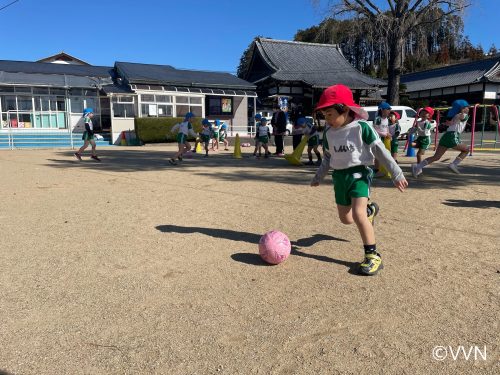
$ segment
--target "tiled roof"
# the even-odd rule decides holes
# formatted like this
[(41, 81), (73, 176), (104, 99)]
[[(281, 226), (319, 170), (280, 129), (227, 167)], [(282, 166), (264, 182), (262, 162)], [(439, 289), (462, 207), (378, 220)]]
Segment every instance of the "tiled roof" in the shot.
[(254, 85), (231, 74), (227, 73), (176, 69), (168, 65), (158, 65), (123, 62), (116, 62), (115, 66), (119, 73), (130, 83), (146, 83), (194, 87), (216, 87), (240, 89), (255, 90)]
[(500, 71), (500, 53), (491, 58), (443, 67), (435, 69), (402, 75), (401, 82), (405, 84), (407, 88), (406, 92), (411, 92), (464, 85), (487, 81), (497, 82), (500, 80), (497, 75)]
[(112, 77), (113, 73), (113, 68), (111, 67), (95, 66), (51, 63), (35, 62), (20, 61), (0, 60), (0, 71), (12, 73), (44, 74), (54, 74), (80, 76), (101, 77), (103, 78), (108, 77)]
[(386, 85), (385, 81), (373, 78), (357, 70), (346, 60), (338, 46), (329, 44), (308, 43), (259, 38), (255, 42), (254, 53), (258, 52), (267, 65), (275, 72), (270, 75), (273, 79), (284, 81), (301, 81), (314, 87), (324, 88), (336, 84), (344, 84), (353, 89), (363, 89)]

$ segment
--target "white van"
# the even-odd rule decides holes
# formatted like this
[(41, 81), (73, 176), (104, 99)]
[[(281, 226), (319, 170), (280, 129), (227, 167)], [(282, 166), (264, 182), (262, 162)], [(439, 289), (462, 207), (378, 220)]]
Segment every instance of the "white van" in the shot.
[[(401, 127), (401, 133), (400, 137), (406, 138), (407, 134), (409, 130), (414, 124), (417, 113), (415, 110), (410, 107), (402, 106), (392, 106), (392, 111), (397, 112), (400, 116), (399, 123)], [(368, 113), (369, 117), (367, 122), (371, 125), (373, 125), (373, 122), (378, 112), (378, 106), (363, 107)], [(436, 122), (432, 119), (432, 123), (435, 128)]]

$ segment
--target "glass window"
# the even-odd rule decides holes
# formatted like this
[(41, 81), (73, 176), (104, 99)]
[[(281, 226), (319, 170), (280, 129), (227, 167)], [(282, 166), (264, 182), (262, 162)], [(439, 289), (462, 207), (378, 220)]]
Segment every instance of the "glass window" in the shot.
[(177, 105), (176, 108), (176, 117), (184, 117), (189, 110), (189, 106), (187, 105)]
[(41, 111), (41, 98), (39, 96), (35, 96), (37, 97), (34, 97), (35, 111)]
[(65, 95), (66, 93), (65, 89), (53, 88), (51, 88), (50, 91), (51, 94), (54, 95)]
[(2, 86), (4, 87), (0, 87), (0, 92), (6, 92), (13, 93), (14, 91), (14, 87), (10, 86)]
[(85, 107), (88, 108), (93, 108), (95, 114), (99, 113), (98, 112), (98, 108), (97, 99), (95, 98), (86, 98), (85, 101)]
[(72, 97), (70, 98), (71, 112), (74, 113), (83, 113), (84, 107), (84, 102), (82, 97)]
[(165, 105), (159, 104), (158, 107), (158, 116), (161, 117), (172, 117), (173, 115), (173, 106), (171, 105)]
[(208, 104), (209, 111), (209, 115), (219, 115), (222, 113), (221, 102), (220, 98), (209, 97), (209, 106)]
[(44, 87), (34, 87), (33, 89), (33, 93), (36, 94), (44, 94), (48, 95), (49, 93), (49, 89)]
[(154, 96), (155, 95), (145, 94), (141, 94), (140, 97), (141, 97), (141, 101), (146, 102), (153, 102), (155, 101)]
[(71, 88), (69, 91), (69, 95), (74, 96), (82, 96), (82, 89), (76, 88)]
[(141, 111), (142, 117), (157, 117), (157, 105), (155, 104), (141, 104)]
[(19, 86), (15, 87), (15, 92), (20, 93), (30, 93), (31, 95), (32, 89), (31, 91), (31, 87), (28, 87)]
[(202, 117), (202, 107), (200, 106), (192, 106), (191, 105), (190, 110), (196, 117)]
[(200, 97), (191, 97), (190, 99), (190, 103), (193, 104), (200, 104), (201, 106), (202, 102), (202, 98)]
[(414, 117), (416, 116), (416, 112), (415, 111), (411, 109), (407, 109), (406, 112), (407, 117), (415, 118)]
[(16, 99), (16, 97), (14, 96), (3, 96), (1, 97), (2, 101), (2, 110), (5, 111), (13, 111), (17, 110)]
[(97, 96), (97, 90), (93, 89), (84, 89), (83, 91), (83, 95), (86, 96)]
[(189, 97), (183, 96), (178, 96), (174, 97), (176, 98), (176, 103), (189, 103)]
[(44, 111), (48, 111), (49, 109), (49, 104), (50, 102), (49, 97), (41, 97), (41, 106), (42, 104), (41, 110)]
[(125, 118), (131, 118), (135, 117), (135, 114), (134, 105), (132, 104), (113, 103), (113, 113), (114, 117)]
[(31, 111), (32, 109), (32, 97), (18, 96), (18, 110), (21, 111)]
[(172, 101), (172, 96), (164, 95), (156, 95), (156, 102), (167, 103), (171, 103)]
[(57, 111), (65, 111), (65, 99), (62, 97), (57, 97), (56, 100), (56, 107)]

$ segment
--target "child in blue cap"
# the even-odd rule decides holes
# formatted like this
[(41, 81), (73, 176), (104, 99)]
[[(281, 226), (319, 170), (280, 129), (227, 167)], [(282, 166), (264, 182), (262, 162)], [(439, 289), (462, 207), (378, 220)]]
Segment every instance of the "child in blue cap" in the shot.
[(173, 158), (169, 159), (169, 163), (176, 166), (176, 158), (180, 161), (182, 161), (182, 154), (187, 151), (191, 149), (191, 145), (187, 140), (188, 135), (191, 135), (196, 138), (196, 134), (194, 131), (191, 123), (195, 115), (191, 112), (187, 112), (185, 116), (184, 121), (173, 126), (171, 130), (171, 133), (178, 132), (176, 139), (178, 144), (178, 151)]
[(205, 118), (205, 119), (202, 120), (202, 129), (200, 133), (199, 134), (199, 138), (196, 138), (194, 147), (193, 152), (196, 152), (196, 149), (199, 143), (203, 143), (204, 144), (205, 154), (206, 152), (205, 157), (208, 157), (208, 148), (212, 133), (211, 124), (209, 120)]
[[(392, 109), (391, 105), (386, 102), (381, 102), (378, 106), (378, 112), (375, 118), (373, 123), (373, 127), (379, 136), (383, 140), (389, 136), (390, 136), (389, 131), (389, 115)], [(375, 159), (374, 167), (375, 177), (385, 177), (386, 173), (379, 171), (379, 163), (377, 159)]]
[(91, 158), (95, 160), (101, 162), (100, 158), (96, 154), (96, 145), (94, 135), (92, 119), (94, 116), (94, 112), (92, 108), (85, 108), (83, 112), (84, 122), (85, 126), (85, 130), (82, 136), (84, 143), (78, 151), (74, 153), (75, 157), (79, 160), (82, 161), (81, 155), (88, 146), (90, 144), (92, 148), (91, 154)]
[(469, 118), (469, 104), (464, 100), (460, 99), (453, 102), (451, 107), (448, 112), (447, 117), (447, 130), (440, 139), (438, 147), (434, 155), (425, 159), (421, 162), (411, 166), (413, 177), (417, 178), (422, 172), (423, 168), (432, 163), (441, 159), (441, 158), (448, 149), (454, 149), (461, 152), (460, 153), (453, 162), (447, 166), (455, 173), (460, 174), (458, 168), (458, 164), (463, 161), (469, 152), (469, 147), (460, 141), (460, 135), (464, 130)]
[[(226, 123), (225, 122), (221, 122), (219, 128), (219, 141), (223, 141), (225, 151), (229, 151), (228, 147), (229, 145), (229, 143), (227, 139), (227, 131), (228, 127)], [(216, 122), (218, 121), (220, 120), (216, 120)]]

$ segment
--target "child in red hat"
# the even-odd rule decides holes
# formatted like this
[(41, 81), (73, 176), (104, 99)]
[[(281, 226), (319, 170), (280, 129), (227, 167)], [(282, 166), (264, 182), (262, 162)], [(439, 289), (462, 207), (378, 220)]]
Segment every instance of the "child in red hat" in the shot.
[(434, 110), (430, 107), (426, 107), (421, 109), (418, 115), (420, 117), (412, 131), (416, 132), (417, 136), (416, 140), (412, 143), (412, 147), (418, 149), (417, 156), (417, 162), (420, 163), (425, 152), (430, 145), (431, 141), (431, 131), (433, 127), (430, 120), (434, 114)]
[(373, 220), (378, 211), (378, 206), (374, 203), (368, 204), (369, 199), (370, 185), (373, 173), (369, 166), (373, 164), (375, 157), (388, 170), (392, 177), (394, 184), (400, 191), (404, 191), (408, 184), (401, 169), (391, 156), (378, 135), (370, 125), (364, 121), (368, 118), (367, 112), (354, 102), (351, 90), (343, 85), (334, 85), (324, 91), (316, 108), (322, 112), (328, 125), (323, 137), (324, 159), (312, 181), (310, 186), (318, 186), (331, 167), (334, 188), (339, 217), (342, 223), (349, 224), (356, 223), (364, 245), (365, 258), (360, 265), (360, 272), (365, 275), (375, 275), (383, 267), (381, 256), (377, 251), (373, 226)]

